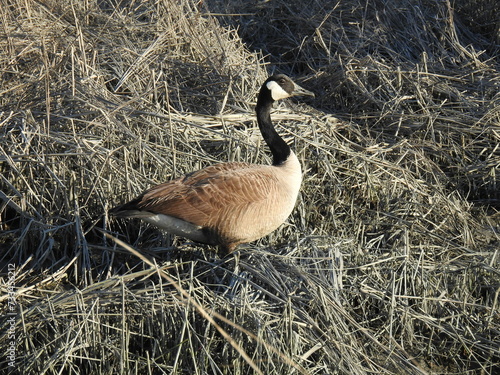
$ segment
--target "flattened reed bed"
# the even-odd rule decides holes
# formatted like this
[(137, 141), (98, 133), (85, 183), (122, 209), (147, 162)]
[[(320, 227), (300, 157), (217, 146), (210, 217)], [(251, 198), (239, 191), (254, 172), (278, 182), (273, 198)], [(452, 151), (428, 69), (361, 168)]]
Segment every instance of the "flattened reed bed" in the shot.
[[(498, 249), (499, 245), (498, 182), (500, 119), (498, 46), (491, 27), (476, 27), (448, 2), (384, 2), (313, 2), (221, 3), (159, 0), (125, 4), (56, 1), (14, 3), (0, 7), (2, 26), (0, 62), (0, 265), (16, 265), (16, 369), (28, 374), (77, 373), (136, 373), (397, 374), (494, 374), (500, 366)], [(278, 129), (293, 146), (304, 168), (304, 184), (295, 211), (286, 224), (265, 239), (245, 247), (236, 257), (223, 258), (206, 247), (193, 245), (137, 222), (111, 221), (106, 215), (107, 208), (134, 196), (151, 185), (219, 161), (271, 162), (253, 116), (256, 91), (272, 68), (267, 60), (301, 79), (300, 84), (316, 92), (317, 99), (299, 103), (291, 101), (278, 105), (273, 114)], [(6, 271), (1, 278), (0, 365), (6, 369), (8, 280)], [(126, 246), (142, 250), (153, 266), (131, 255)], [(248, 48), (263, 49), (267, 59)], [(108, 233), (130, 245), (116, 244)], [(227, 25), (238, 19), (238, 30)]]

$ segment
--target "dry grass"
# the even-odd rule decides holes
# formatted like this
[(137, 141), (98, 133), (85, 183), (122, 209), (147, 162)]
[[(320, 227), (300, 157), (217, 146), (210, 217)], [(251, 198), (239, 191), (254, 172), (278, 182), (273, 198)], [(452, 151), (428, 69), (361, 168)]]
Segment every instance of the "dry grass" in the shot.
[[(188, 374), (495, 374), (500, 370), (499, 257), (500, 70), (498, 25), (486, 0), (462, 1), (458, 7), (447, 1), (343, 1), (201, 2), (164, 0), (117, 2), (0, 0), (0, 80), (0, 263), (2, 267), (0, 367), (29, 374), (93, 373)], [(289, 222), (273, 234), (223, 259), (209, 248), (193, 245), (137, 222), (109, 221), (106, 210), (155, 184), (218, 161), (270, 162), (257, 129), (253, 109), (259, 84), (274, 68), (301, 79), (300, 84), (318, 94), (314, 101), (281, 103), (273, 114), (281, 133), (292, 142), (305, 170), (301, 197)], [(15, 329), (10, 325), (8, 264), (15, 264)], [(16, 367), (8, 367), (9, 333), (15, 333)]]

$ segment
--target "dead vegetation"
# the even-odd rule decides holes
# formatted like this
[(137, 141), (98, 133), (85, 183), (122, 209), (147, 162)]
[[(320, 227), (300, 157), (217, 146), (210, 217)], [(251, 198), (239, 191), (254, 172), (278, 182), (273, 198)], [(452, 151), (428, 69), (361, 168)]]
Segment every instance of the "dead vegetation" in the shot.
[[(331, 1), (206, 2), (160, 0), (139, 2), (39, 1), (1, 0), (0, 77), (0, 243), (2, 271), (0, 367), (29, 374), (81, 373), (198, 374), (495, 374), (500, 370), (499, 256), (500, 73), (498, 22), (487, 0), (452, 1)], [(222, 258), (208, 248), (189, 244), (138, 222), (109, 221), (105, 211), (152, 185), (218, 161), (270, 162), (257, 130), (253, 109), (258, 86), (273, 69), (298, 77), (301, 85), (316, 92), (318, 98), (302, 103), (291, 101), (278, 105), (273, 116), (280, 130), (292, 143), (304, 167), (304, 185), (295, 211), (288, 223), (270, 236), (243, 249), (236, 257)], [(7, 264), (16, 267), (15, 367), (8, 367), (8, 289)], [(130, 255), (137, 248), (149, 259)]]

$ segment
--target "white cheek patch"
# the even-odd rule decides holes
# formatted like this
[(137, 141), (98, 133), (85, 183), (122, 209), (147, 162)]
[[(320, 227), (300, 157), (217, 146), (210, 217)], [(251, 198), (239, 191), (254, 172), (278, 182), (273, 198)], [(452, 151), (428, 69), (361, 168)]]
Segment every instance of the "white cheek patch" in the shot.
[(274, 100), (278, 100), (286, 98), (290, 96), (276, 81), (269, 81), (266, 85), (267, 88), (271, 91), (271, 95), (273, 99)]

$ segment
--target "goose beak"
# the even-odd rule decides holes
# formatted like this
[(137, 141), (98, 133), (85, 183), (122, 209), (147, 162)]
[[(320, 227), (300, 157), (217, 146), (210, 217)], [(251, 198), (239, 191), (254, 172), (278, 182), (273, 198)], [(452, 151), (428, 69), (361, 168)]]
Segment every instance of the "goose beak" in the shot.
[(307, 90), (296, 84), (294, 84), (294, 89), (292, 93), (291, 92), (291, 96), (310, 96), (315, 97), (315, 94), (312, 92)]

